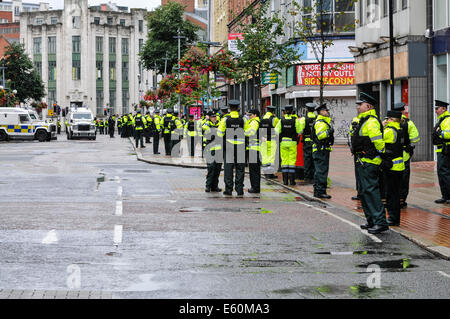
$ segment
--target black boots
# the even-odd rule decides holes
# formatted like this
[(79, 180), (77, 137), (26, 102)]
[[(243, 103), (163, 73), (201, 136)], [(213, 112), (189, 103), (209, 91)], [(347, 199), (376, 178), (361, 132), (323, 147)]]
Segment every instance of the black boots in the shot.
[(295, 173), (289, 173), (289, 177), (290, 185), (294, 186), (296, 185), (295, 178)]
[(287, 172), (283, 172), (282, 174), (283, 178), (283, 183), (284, 185), (288, 185), (288, 182), (289, 176)]

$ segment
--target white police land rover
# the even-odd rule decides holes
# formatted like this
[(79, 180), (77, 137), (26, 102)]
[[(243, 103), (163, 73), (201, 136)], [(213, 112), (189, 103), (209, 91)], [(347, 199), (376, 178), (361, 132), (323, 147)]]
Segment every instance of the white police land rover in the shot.
[(69, 123), (67, 133), (67, 139), (82, 138), (86, 138), (94, 140), (96, 139), (96, 128), (94, 122), (94, 118), (92, 112), (86, 107), (72, 107), (69, 112), (68, 116), (68, 121)]
[(0, 141), (5, 141), (15, 139), (22, 139), (39, 140), (40, 142), (49, 141), (53, 139), (57, 139), (56, 134), (56, 125), (51, 123), (47, 123), (38, 119), (36, 112), (24, 108), (8, 107), (0, 107)]

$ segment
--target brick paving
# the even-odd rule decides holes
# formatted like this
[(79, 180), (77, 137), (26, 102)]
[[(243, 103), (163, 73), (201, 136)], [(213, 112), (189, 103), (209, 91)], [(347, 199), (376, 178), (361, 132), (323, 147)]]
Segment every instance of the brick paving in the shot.
[(112, 299), (112, 292), (94, 291), (82, 291), (68, 290), (70, 291), (62, 290), (29, 290), (7, 289), (0, 289), (0, 299)]

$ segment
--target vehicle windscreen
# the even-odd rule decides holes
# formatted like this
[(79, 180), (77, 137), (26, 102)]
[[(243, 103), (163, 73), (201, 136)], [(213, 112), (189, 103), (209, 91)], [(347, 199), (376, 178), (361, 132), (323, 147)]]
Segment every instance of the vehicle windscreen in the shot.
[(92, 118), (91, 114), (87, 113), (75, 113), (77, 114), (73, 114), (73, 119), (78, 120), (92, 120)]
[(37, 118), (33, 113), (29, 113), (29, 116), (32, 118), (30, 119), (36, 120)]

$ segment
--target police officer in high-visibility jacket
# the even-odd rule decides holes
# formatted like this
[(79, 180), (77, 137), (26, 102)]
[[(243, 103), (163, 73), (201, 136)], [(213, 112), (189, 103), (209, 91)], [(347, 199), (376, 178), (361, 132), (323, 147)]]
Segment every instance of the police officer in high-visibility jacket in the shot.
[(134, 125), (135, 132), (136, 148), (140, 147), (139, 146), (139, 142), (140, 142), (141, 148), (145, 148), (144, 143), (143, 145), (144, 139), (143, 135), (144, 133), (144, 129), (147, 123), (145, 117), (141, 115), (141, 110), (137, 110), (137, 115), (133, 118), (132, 123), (133, 127)]
[[(243, 196), (244, 192), (245, 156), (245, 138), (244, 131), (247, 127), (247, 123), (246, 119), (238, 113), (240, 103), (238, 100), (229, 100), (230, 115), (222, 118), (217, 133), (219, 137), (223, 138), (223, 145), (225, 145), (224, 164), (224, 174), (225, 190), (222, 194), (232, 196), (233, 186), (238, 196)], [(234, 170), (236, 172), (234, 178)]]
[(284, 185), (296, 185), (295, 179), (297, 155), (297, 148), (298, 136), (300, 133), (300, 123), (293, 115), (293, 105), (288, 105), (283, 107), (283, 116), (275, 127), (275, 132), (280, 136), (280, 148), (281, 166)]
[(278, 177), (274, 174), (277, 169), (275, 165), (278, 143), (277, 137), (274, 130), (277, 125), (280, 119), (274, 114), (276, 107), (271, 105), (266, 106), (267, 110), (268, 110), (260, 122), (260, 135), (261, 140), (260, 144), (261, 160), (262, 171), (266, 178), (276, 178)]
[(152, 132), (153, 120), (150, 114), (151, 113), (147, 111), (145, 117), (147, 123), (145, 129), (144, 127), (145, 137), (145, 143), (151, 143), (150, 139), (152, 136)]
[(326, 199), (330, 199), (332, 197), (326, 193), (329, 167), (330, 152), (333, 151), (331, 147), (334, 143), (334, 130), (331, 124), (331, 119), (326, 104), (321, 104), (316, 107), (317, 117), (313, 125), (311, 135), (313, 143), (312, 149), (313, 155), (315, 173), (314, 174), (314, 197)]
[[(357, 157), (353, 155), (354, 169), (355, 179), (356, 183), (356, 187), (357, 195), (350, 198), (353, 200), (360, 200), (360, 190), (358, 174), (356, 162), (357, 162)], [(348, 144), (351, 148), (352, 146), (350, 140), (350, 138), (356, 134), (355, 131), (358, 126), (359, 122), (360, 119), (358, 117), (354, 117), (350, 125), (348, 135)]]
[(256, 109), (251, 109), (249, 112), (249, 119), (247, 127), (245, 131), (245, 135), (248, 139), (248, 144), (247, 148), (249, 152), (248, 160), (249, 174), (250, 181), (251, 187), (248, 191), (250, 193), (260, 193), (261, 168), (260, 149), (260, 117), (259, 119), (260, 112)]
[(175, 127), (174, 128), (171, 133), (171, 156), (174, 157), (180, 157), (181, 155), (181, 146), (180, 142), (183, 137), (183, 132), (184, 128), (181, 120), (179, 117), (179, 112), (174, 110), (173, 114), (173, 118)]
[(387, 112), (387, 120), (383, 132), (383, 139), (385, 143), (386, 154), (386, 159), (381, 166), (383, 179), (381, 184), (382, 192), (386, 199), (386, 207), (389, 217), (387, 221), (389, 226), (400, 226), (400, 190), (402, 179), (402, 175), (405, 168), (403, 153), (403, 133), (400, 125), (402, 114), (400, 111), (395, 111), (391, 110)]
[(167, 156), (171, 155), (171, 132), (174, 130), (175, 126), (173, 116), (173, 109), (167, 109), (165, 114), (162, 119), (162, 134), (164, 142), (165, 154)]
[(193, 114), (189, 114), (189, 119), (186, 124), (185, 122), (184, 129), (184, 136), (186, 139), (187, 147), (189, 151), (190, 156), (194, 158), (195, 152), (196, 142), (196, 138), (197, 134), (196, 125)]
[(449, 103), (439, 100), (435, 100), (435, 111), (438, 121), (433, 130), (433, 144), (436, 145), (437, 159), (437, 172), (442, 198), (435, 200), (435, 203), (442, 204), (450, 204), (450, 115), (448, 108)]
[(394, 110), (402, 112), (402, 117), (400, 125), (403, 133), (404, 133), (404, 150), (403, 154), (405, 165), (405, 169), (402, 175), (402, 181), (400, 185), (400, 204), (401, 208), (406, 207), (407, 205), (406, 200), (409, 193), (410, 171), (410, 166), (411, 158), (413, 155), (415, 146), (420, 140), (419, 133), (417, 128), (413, 121), (409, 119), (406, 115), (407, 113), (405, 108), (406, 104), (402, 102), (394, 104)]
[(219, 178), (222, 166), (223, 159), (222, 148), (222, 140), (217, 135), (217, 130), (220, 124), (215, 113), (211, 112), (209, 114), (209, 119), (205, 123), (202, 128), (204, 133), (203, 137), (205, 148), (205, 158), (207, 165), (207, 175), (206, 179), (205, 192), (220, 192), (223, 190), (218, 187), (219, 182)]
[(302, 138), (303, 150), (304, 172), (304, 177), (305, 183), (313, 184), (314, 178), (314, 164), (312, 148), (313, 143), (312, 138), (312, 132), (313, 124), (317, 117), (315, 110), (316, 106), (317, 108), (317, 103), (306, 103), (307, 111), (306, 115), (299, 119), (301, 130)]
[(160, 111), (161, 110), (157, 109), (154, 111), (153, 124), (154, 122), (152, 135), (153, 137), (153, 153), (156, 154), (160, 154), (159, 149), (159, 143), (161, 131), (161, 126), (162, 120), (160, 115)]
[(376, 234), (385, 231), (389, 229), (386, 218), (384, 206), (381, 200), (380, 185), (380, 164), (382, 163), (385, 151), (385, 143), (383, 139), (382, 126), (374, 108), (377, 100), (362, 91), (359, 98), (356, 102), (358, 109), (358, 113), (359, 123), (355, 130), (355, 134), (352, 137), (352, 147), (353, 153), (357, 158), (357, 166), (360, 189), (361, 202), (367, 222), (367, 223), (361, 226), (362, 229), (367, 229), (369, 233)]

